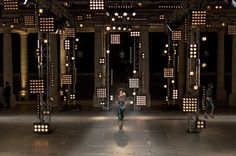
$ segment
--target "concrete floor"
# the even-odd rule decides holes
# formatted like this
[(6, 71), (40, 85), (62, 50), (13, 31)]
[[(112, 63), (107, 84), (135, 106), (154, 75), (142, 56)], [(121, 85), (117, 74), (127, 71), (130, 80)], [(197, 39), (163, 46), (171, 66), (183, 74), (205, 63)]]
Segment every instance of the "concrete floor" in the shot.
[(123, 130), (118, 130), (115, 110), (105, 112), (101, 111), (79, 111), (75, 110), (66, 112), (62, 112), (56, 111), (52, 117), (53, 132), (48, 135), (33, 134), (33, 124), (36, 120), (35, 111), (24, 107), (7, 109), (0, 108), (0, 156), (88, 156), (200, 156), (236, 156), (236, 110), (228, 109), (222, 111), (218, 111), (214, 119), (207, 119), (207, 128), (202, 130), (200, 134), (190, 134), (186, 132), (187, 120), (186, 114), (179, 112), (163, 112), (159, 110), (131, 111), (127, 111)]

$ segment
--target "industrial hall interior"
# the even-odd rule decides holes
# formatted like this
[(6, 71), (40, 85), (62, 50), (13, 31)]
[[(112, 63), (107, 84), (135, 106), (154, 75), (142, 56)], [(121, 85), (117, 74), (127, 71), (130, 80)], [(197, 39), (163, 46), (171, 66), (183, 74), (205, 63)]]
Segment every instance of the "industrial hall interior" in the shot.
[(170, 156), (236, 156), (236, 150), (236, 0), (0, 0), (0, 7), (0, 156)]

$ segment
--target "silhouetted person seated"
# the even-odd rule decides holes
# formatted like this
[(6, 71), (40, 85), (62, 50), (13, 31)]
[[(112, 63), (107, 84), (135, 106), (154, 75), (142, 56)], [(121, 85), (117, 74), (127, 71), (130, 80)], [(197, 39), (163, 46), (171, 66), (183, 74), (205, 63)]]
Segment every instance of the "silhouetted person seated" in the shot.
[(6, 108), (10, 108), (10, 100), (11, 92), (11, 88), (8, 81), (7, 83), (6, 81), (5, 86), (5, 87), (3, 91), (3, 96), (5, 101), (6, 107)]

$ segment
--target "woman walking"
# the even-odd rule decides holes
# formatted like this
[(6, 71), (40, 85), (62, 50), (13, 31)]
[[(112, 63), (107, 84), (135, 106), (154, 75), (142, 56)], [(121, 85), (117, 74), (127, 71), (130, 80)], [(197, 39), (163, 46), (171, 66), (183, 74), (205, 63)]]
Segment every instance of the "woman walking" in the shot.
[(117, 108), (118, 121), (119, 129), (122, 129), (123, 126), (124, 114), (126, 106), (126, 94), (123, 88), (119, 88), (117, 92), (116, 102)]

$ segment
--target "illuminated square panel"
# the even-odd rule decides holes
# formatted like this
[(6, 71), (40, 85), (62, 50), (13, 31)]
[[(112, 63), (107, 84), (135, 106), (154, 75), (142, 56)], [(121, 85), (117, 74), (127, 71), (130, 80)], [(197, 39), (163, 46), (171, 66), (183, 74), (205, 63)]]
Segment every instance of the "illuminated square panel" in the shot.
[(139, 78), (129, 78), (129, 88), (139, 88)]
[(147, 104), (146, 97), (147, 96), (141, 95), (137, 96), (136, 97), (136, 105), (139, 106), (145, 106)]
[(111, 34), (110, 36), (110, 40), (111, 44), (120, 44), (120, 34)]
[(49, 127), (50, 129), (49, 123), (35, 123), (33, 124), (34, 132), (37, 133), (49, 133)]
[(107, 89), (105, 88), (97, 88), (96, 91), (96, 97), (99, 98), (106, 98), (106, 93)]
[(37, 94), (44, 93), (44, 80), (30, 80), (30, 93), (33, 94)]
[(190, 44), (189, 49), (190, 54), (189, 57), (192, 58), (197, 58), (197, 54), (198, 48), (197, 44), (193, 43), (194, 44)]
[(52, 17), (39, 17), (39, 31), (42, 32), (54, 32), (55, 30), (54, 28), (55, 24), (54, 26), (55, 21), (54, 23), (54, 18)]
[(235, 35), (236, 33), (236, 25), (228, 25), (228, 34), (233, 35)]
[(197, 112), (197, 98), (185, 97), (187, 98), (183, 98), (183, 112)]
[(195, 127), (198, 129), (205, 129), (206, 127), (206, 121), (204, 120), (197, 120), (195, 123)]
[(202, 26), (206, 25), (206, 11), (201, 11), (197, 10), (199, 11), (192, 11), (192, 26)]
[(24, 24), (25, 26), (29, 26), (34, 27), (35, 25), (35, 20), (34, 16), (24, 16)]
[(173, 68), (164, 68), (164, 78), (173, 78)]
[(65, 30), (65, 37), (75, 38), (75, 34), (76, 30), (74, 27), (66, 27)]
[(104, 10), (104, 0), (90, 0), (90, 9), (93, 10)]
[(3, 6), (4, 10), (10, 10), (8, 11), (17, 10), (19, 9), (18, 0), (3, 0)]
[(61, 84), (72, 84), (72, 75), (68, 75), (65, 74), (61, 75)]
[(174, 41), (178, 41), (176, 40), (180, 41), (181, 39), (181, 31), (172, 31), (172, 40)]
[(100, 65), (101, 64), (105, 64), (105, 58), (103, 57), (102, 56), (99, 60)]
[(178, 99), (178, 90), (173, 90), (173, 99)]
[(70, 50), (70, 40), (66, 40), (68, 39), (64, 40), (64, 49), (66, 50)]

